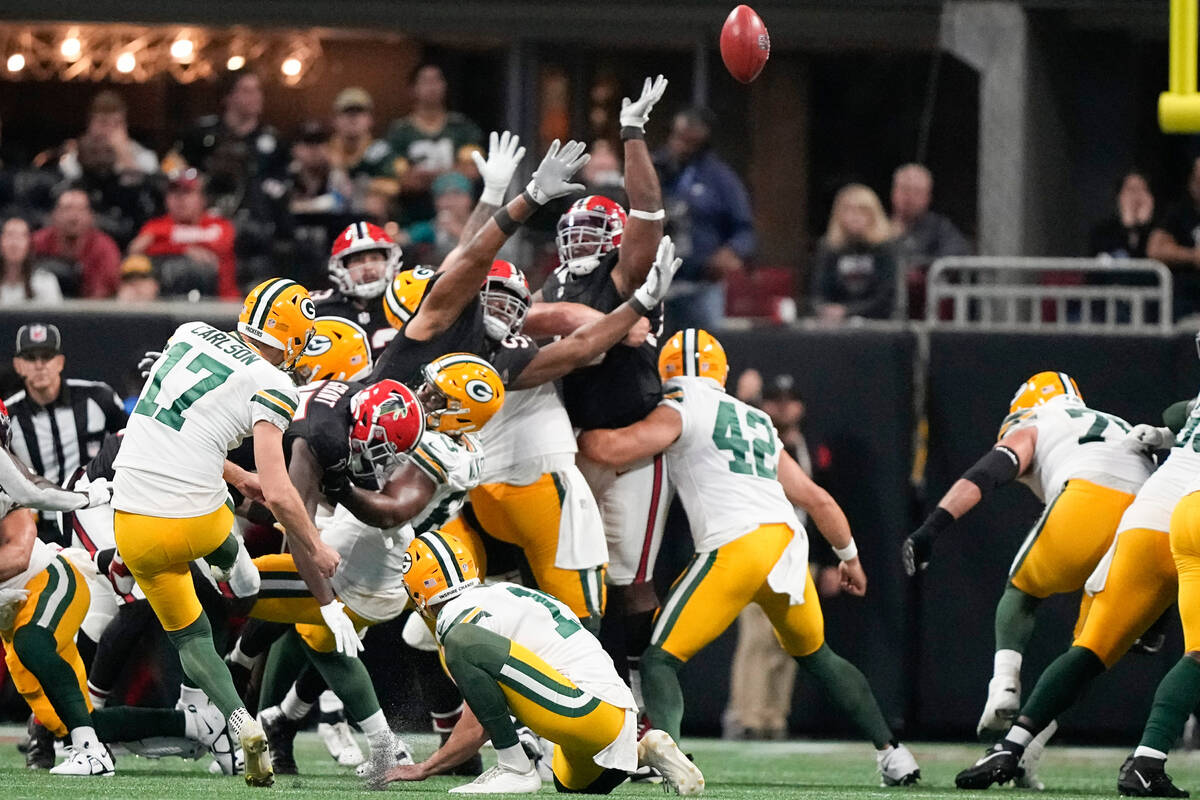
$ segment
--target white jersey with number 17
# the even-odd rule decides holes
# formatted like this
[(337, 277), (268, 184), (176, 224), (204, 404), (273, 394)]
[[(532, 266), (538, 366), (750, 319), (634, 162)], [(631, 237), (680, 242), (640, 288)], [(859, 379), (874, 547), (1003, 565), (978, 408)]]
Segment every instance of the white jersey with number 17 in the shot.
[(250, 435), (256, 422), (266, 421), (285, 431), (298, 405), (298, 395), (289, 377), (257, 354), (236, 336), (199, 321), (181, 324), (154, 365), (127, 425), (121, 448), (115, 462), (113, 506), (118, 510), (152, 516), (179, 518), (200, 516), (216, 510), (226, 500), (226, 487), (222, 477), (226, 454)]

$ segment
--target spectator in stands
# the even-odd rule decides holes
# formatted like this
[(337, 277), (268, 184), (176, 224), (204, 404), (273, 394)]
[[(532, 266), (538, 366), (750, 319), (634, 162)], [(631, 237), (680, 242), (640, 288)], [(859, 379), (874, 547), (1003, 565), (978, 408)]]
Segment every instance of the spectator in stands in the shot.
[(459, 171), (473, 179), (477, 174), (471, 156), (471, 152), (482, 149), (483, 135), (479, 126), (463, 114), (447, 110), (446, 101), (447, 83), (441, 68), (427, 63), (416, 70), (410, 85), (414, 107), (409, 115), (392, 123), (387, 135), (388, 142), (396, 156), (395, 171), (399, 179), (403, 205), (403, 222), (407, 224), (431, 219), (435, 213), (432, 201), (431, 188), (435, 179), (449, 171)]
[(413, 247), (415, 259), (420, 263), (439, 263), (458, 243), (474, 204), (471, 181), (459, 173), (450, 172), (437, 177), (432, 186), (436, 215), (432, 220), (416, 223), (401, 231), (399, 242), (404, 247)]
[[(94, 97), (89, 109), (86, 134), (101, 137), (114, 149), (113, 169), (117, 174), (134, 173), (142, 175), (153, 175), (159, 172), (159, 163), (156, 154), (130, 137), (127, 125), (127, 107), (121, 96), (111, 90), (103, 90)], [(76, 143), (68, 142), (59, 161), (59, 169), (67, 180), (79, 180), (83, 172)]]
[(338, 175), (331, 169), (330, 146), (330, 132), (321, 121), (311, 120), (302, 124), (292, 147), (293, 159), (289, 169), (290, 187), (290, 210), (292, 214), (340, 214), (348, 211), (348, 185), (338, 182)]
[(373, 99), (367, 91), (359, 87), (348, 87), (338, 94), (334, 103), (333, 134), (330, 140), (330, 159), (332, 168), (343, 173), (352, 185), (351, 205), (353, 212), (381, 224), (388, 219), (390, 204), (399, 193), (399, 183), (396, 178), (394, 153), (386, 140), (373, 138)]
[(971, 249), (968, 240), (947, 217), (930, 210), (933, 185), (933, 174), (923, 165), (912, 163), (897, 168), (894, 173), (891, 187), (892, 235), (895, 239), (896, 258), (908, 291), (907, 303), (910, 316), (923, 317), (925, 276), (931, 263), (941, 257), (970, 254)]
[(1161, 261), (1172, 269), (1174, 280), (1174, 295), (1173, 312), (1176, 320), (1200, 312), (1200, 240), (1200, 157), (1193, 161), (1187, 185), (1188, 197), (1170, 209), (1165, 216), (1154, 223), (1147, 242), (1146, 251), (1149, 258)]
[(65, 295), (73, 297), (96, 298), (113, 296), (119, 283), (120, 250), (110, 236), (96, 228), (88, 195), (82, 189), (68, 188), (59, 193), (48, 226), (36, 232), (33, 237), (33, 250), (39, 265), (54, 273)]
[(104, 134), (89, 132), (79, 139), (75, 155), (79, 178), (64, 184), (87, 192), (94, 216), (96, 226), (113, 237), (119, 247), (126, 247), (142, 224), (157, 212), (160, 195), (160, 190), (155, 178), (139, 171), (119, 171), (116, 149)]
[(1092, 229), (1089, 241), (1089, 255), (1096, 257), (1107, 256), (1114, 259), (1146, 258), (1147, 246), (1153, 224), (1155, 201), (1150, 189), (1148, 178), (1140, 171), (1130, 171), (1122, 177), (1117, 186), (1115, 213)]
[(229, 220), (207, 210), (203, 180), (194, 168), (171, 174), (166, 199), (167, 214), (147, 221), (128, 249), (130, 254), (142, 254), (155, 259), (159, 274), (158, 278), (164, 295), (181, 295), (196, 291), (203, 295), (216, 295), (225, 299), (236, 299), (241, 296), (237, 281), (234, 247), (234, 229)]
[(4, 221), (0, 231), (0, 306), (22, 305), (28, 303), (57, 304), (62, 302), (62, 294), (56, 277), (51, 273), (34, 265), (31, 243), (32, 237), (28, 222), (20, 217), (12, 217)]
[(145, 255), (135, 254), (126, 257), (121, 265), (121, 283), (117, 293), (118, 301), (124, 303), (143, 303), (157, 299), (160, 292), (160, 286), (157, 278), (154, 273), (152, 262)]
[(187, 164), (212, 177), (222, 172), (209, 161), (223, 149), (237, 151), (236, 160), (245, 171), (238, 183), (254, 178), (264, 179), (270, 177), (282, 181), (286, 174), (288, 154), (275, 129), (262, 119), (264, 97), (261, 78), (252, 71), (244, 70), (225, 74), (224, 78), (221, 113), (200, 117), (176, 146), (177, 153)]
[(740, 271), (757, 246), (748, 192), (735, 172), (711, 150), (712, 111), (696, 108), (683, 111), (675, 116), (666, 146), (654, 153), (654, 161), (662, 185), (668, 232), (676, 243), (676, 253), (684, 260), (681, 269), (672, 285), (666, 308), (668, 328), (700, 327), (716, 331), (723, 323), (725, 307), (725, 280), (730, 274)]
[(835, 324), (851, 317), (886, 319), (892, 316), (894, 309), (896, 261), (892, 248), (890, 225), (878, 196), (865, 185), (853, 183), (842, 188), (836, 195), (827, 230), (820, 242), (814, 262), (811, 285), (811, 300), (820, 321)]

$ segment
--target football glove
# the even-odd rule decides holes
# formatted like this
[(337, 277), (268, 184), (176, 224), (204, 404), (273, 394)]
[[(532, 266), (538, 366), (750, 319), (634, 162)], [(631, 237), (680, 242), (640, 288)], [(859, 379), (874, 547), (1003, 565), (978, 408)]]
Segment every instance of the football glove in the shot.
[(88, 485), (86, 489), (88, 500), (87, 508), (93, 508), (110, 504), (113, 493), (112, 485), (107, 479), (99, 478)]
[(162, 351), (146, 351), (137, 366), (140, 374), (143, 379), (148, 378), (155, 362), (162, 356)]
[(584, 143), (572, 140), (563, 145), (555, 138), (525, 189), (536, 205), (540, 207), (552, 199), (585, 189), (584, 184), (567, 182), (590, 160)]
[(1175, 440), (1175, 434), (1168, 427), (1158, 427), (1147, 424), (1138, 424), (1127, 433), (1122, 443), (1129, 449), (1135, 451), (1152, 451), (1171, 448)]
[(654, 106), (662, 97), (668, 82), (661, 74), (652, 79), (645, 78), (641, 95), (637, 101), (632, 101), (627, 97), (622, 99), (622, 105), (619, 116), (619, 121), (622, 128), (631, 127), (640, 130), (644, 130), (644, 126), (648, 120), (650, 112)]
[(519, 137), (506, 130), (499, 135), (494, 131), (490, 133), (488, 154), (486, 161), (478, 151), (472, 151), (472, 157), (484, 183), (484, 190), (480, 198), (480, 202), (498, 206), (503, 203), (505, 194), (515, 172), (525, 154), (525, 148), (519, 146)]
[(119, 553), (114, 549), (110, 551), (101, 551), (97, 553), (97, 565), (99, 569), (103, 566), (101, 553), (112, 552), (111, 560), (107, 564), (106, 568), (100, 569), (107, 577), (118, 595), (128, 595), (134, 590), (135, 580)]
[(631, 302), (643, 316), (648, 315), (665, 297), (675, 274), (682, 264), (682, 260), (675, 257), (675, 247), (669, 236), (663, 236), (659, 244), (655, 260), (643, 284), (634, 291)]
[(29, 592), (23, 589), (8, 588), (10, 589), (0, 589), (0, 630), (9, 631), (15, 623), (18, 614), (22, 605), (28, 596)]
[(902, 546), (902, 560), (905, 572), (910, 577), (915, 576), (918, 570), (923, 570), (927, 568), (931, 557), (934, 535), (933, 531), (923, 525), (905, 539)]
[(322, 618), (334, 637), (337, 651), (355, 659), (364, 648), (353, 622), (344, 611), (345, 607), (341, 602), (335, 599), (329, 603), (320, 607)]

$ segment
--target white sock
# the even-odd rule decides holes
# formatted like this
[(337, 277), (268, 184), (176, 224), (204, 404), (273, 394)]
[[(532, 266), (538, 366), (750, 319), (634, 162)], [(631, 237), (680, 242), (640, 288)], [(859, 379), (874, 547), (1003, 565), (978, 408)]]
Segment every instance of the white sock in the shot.
[(71, 743), (73, 747), (77, 749), (90, 750), (94, 752), (103, 750), (93, 726), (81, 726), (70, 731)]
[(1033, 739), (1033, 733), (1020, 725), (1013, 725), (1003, 739), (1025, 748)]
[(240, 707), (230, 715), (228, 720), (231, 734), (233, 739), (240, 739), (245, 728), (254, 723), (254, 719), (244, 707)]
[(194, 705), (198, 707), (206, 704), (210, 701), (206, 694), (202, 689), (181, 684), (180, 693), (180, 701), (185, 705)]
[(333, 713), (337, 713), (344, 710), (344, 704), (331, 689), (325, 689), (318, 698), (319, 709), (322, 714)]
[(303, 719), (311, 710), (313, 704), (301, 700), (298, 695), (295, 684), (294, 683), (280, 705), (285, 717), (292, 721), (298, 721)]
[(628, 659), (629, 675), (629, 683), (639, 714), (643, 711), (645, 707), (642, 691), (642, 685), (640, 677), (640, 658), (636, 659)]
[(881, 764), (882, 762), (893, 749), (894, 751), (894, 745), (889, 744), (884, 748), (876, 750), (876, 755), (877, 763)]
[(1165, 761), (1168, 754), (1149, 747), (1139, 745), (1133, 753), (1134, 757), (1148, 757)]
[(994, 668), (993, 677), (1008, 677), (1015, 680), (1019, 680), (1023, 656), (1020, 652), (1008, 649), (996, 650), (994, 657)]
[(244, 653), (241, 648), (241, 639), (239, 638), (231, 652), (227, 656), (228, 660), (247, 669), (253, 669), (256, 659)]
[(373, 753), (381, 749), (389, 749), (393, 747), (394, 737), (383, 712), (379, 710), (367, 718), (358, 722), (360, 728), (367, 739), (369, 748)]
[(533, 767), (532, 763), (522, 746), (518, 743), (506, 748), (495, 748), (499, 764), (513, 771), (527, 774)]
[(101, 709), (105, 707), (108, 695), (99, 691), (89, 684), (88, 687), (88, 691), (91, 702), (94, 709)]

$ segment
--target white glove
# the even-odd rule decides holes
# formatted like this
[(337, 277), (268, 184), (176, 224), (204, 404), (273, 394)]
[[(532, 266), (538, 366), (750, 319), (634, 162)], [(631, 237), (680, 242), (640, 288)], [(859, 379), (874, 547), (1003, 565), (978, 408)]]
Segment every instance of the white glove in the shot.
[(162, 355), (162, 351), (155, 351), (151, 350), (145, 352), (142, 359), (138, 363), (137, 367), (142, 378), (148, 378), (154, 364)]
[(649, 76), (645, 79), (641, 95), (636, 102), (631, 100), (627, 97), (623, 98), (619, 119), (622, 128), (631, 127), (640, 130), (644, 130), (644, 126), (648, 120), (650, 112), (654, 106), (662, 97), (669, 82), (660, 74), (652, 80)]
[(111, 483), (106, 478), (100, 478), (88, 484), (86, 491), (88, 498), (88, 503), (84, 508), (93, 508), (110, 504), (112, 499), (113, 491)]
[(675, 247), (669, 236), (663, 236), (659, 244), (655, 260), (643, 284), (634, 291), (631, 301), (640, 313), (646, 315), (664, 299), (669, 289), (673, 277), (682, 264), (682, 260), (675, 257)]
[(1138, 424), (1129, 431), (1122, 442), (1130, 450), (1139, 451), (1167, 449), (1173, 446), (1175, 439), (1175, 434), (1168, 427), (1158, 427), (1147, 424)]
[(352, 658), (357, 658), (359, 653), (364, 649), (362, 642), (358, 635), (354, 624), (344, 611), (345, 606), (339, 601), (335, 599), (319, 609), (326, 625), (334, 635), (337, 651)]
[(585, 189), (584, 184), (568, 183), (572, 176), (590, 160), (590, 155), (585, 153), (586, 147), (584, 143), (572, 140), (561, 146), (559, 140), (555, 138), (526, 188), (536, 205), (541, 206), (552, 199)]
[(501, 135), (491, 131), (487, 160), (477, 151), (472, 151), (472, 157), (484, 182), (484, 189), (479, 202), (493, 205), (503, 205), (505, 193), (517, 168), (526, 152), (524, 147), (519, 147), (519, 137), (506, 130)]
[(0, 589), (0, 630), (7, 631), (14, 625), (21, 606), (27, 598), (29, 593), (26, 589)]

